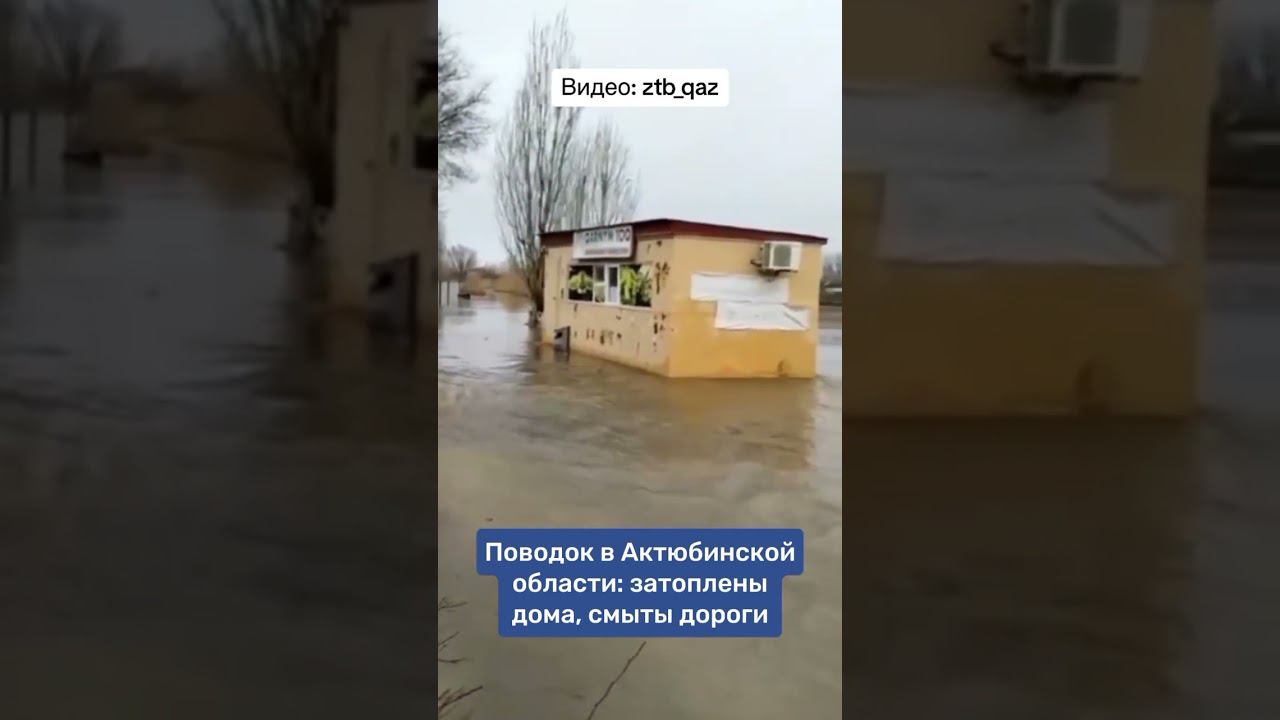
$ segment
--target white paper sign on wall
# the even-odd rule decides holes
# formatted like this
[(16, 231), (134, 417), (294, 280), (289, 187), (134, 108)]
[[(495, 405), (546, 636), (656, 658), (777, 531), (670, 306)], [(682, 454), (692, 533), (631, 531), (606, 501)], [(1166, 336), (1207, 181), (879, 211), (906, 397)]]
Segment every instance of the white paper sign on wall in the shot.
[(804, 331), (810, 328), (809, 309), (792, 307), (780, 303), (726, 302), (722, 301), (717, 304), (715, 328), (726, 330), (755, 330)]
[(790, 294), (788, 279), (784, 277), (772, 278), (755, 275), (713, 273), (694, 273), (691, 285), (691, 299), (699, 301), (765, 303), (788, 303)]
[(633, 227), (624, 226), (594, 229), (575, 232), (573, 238), (573, 256), (575, 260), (618, 259), (630, 258), (633, 253)]
[(1156, 267), (1171, 264), (1176, 257), (1174, 202), (1161, 193), (1120, 193), (1087, 183), (1032, 183), (1008, 179), (911, 176), (890, 176), (886, 182), (886, 198), (879, 240), (879, 256), (888, 260), (934, 264), (975, 263), (1120, 267)]

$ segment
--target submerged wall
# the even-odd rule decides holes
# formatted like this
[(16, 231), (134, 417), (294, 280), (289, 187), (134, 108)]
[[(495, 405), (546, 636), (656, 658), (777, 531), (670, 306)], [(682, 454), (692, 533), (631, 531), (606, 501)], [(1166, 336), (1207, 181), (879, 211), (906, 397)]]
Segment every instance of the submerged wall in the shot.
[(1020, 37), (1018, 0), (863, 0), (845, 6), (844, 137), (845, 341), (851, 363), (845, 374), (845, 412), (867, 415), (970, 415), (1104, 412), (1183, 416), (1195, 409), (1209, 106), (1214, 86), (1212, 3), (1199, 0), (1154, 2), (1145, 74), (1138, 82), (1089, 86), (1069, 103), (1033, 98), (1015, 88), (1011, 68), (988, 55), (989, 44)]
[[(572, 262), (571, 246), (547, 247), (546, 289), (542, 331), (543, 342), (551, 342), (556, 327), (571, 326), (571, 351), (581, 352), (672, 377), (737, 378), (791, 377), (808, 378), (815, 376), (818, 335), (818, 301), (822, 262), (821, 245), (804, 244), (801, 270), (771, 281), (761, 278), (752, 264), (761, 245), (756, 241), (679, 235), (638, 236), (635, 262), (655, 265), (655, 290), (651, 309), (568, 300), (565, 285)], [(700, 291), (696, 277), (739, 279), (739, 286), (752, 280), (781, 289), (775, 304), (749, 306), (729, 301), (731, 291), (719, 299), (705, 280)], [(807, 323), (805, 329), (767, 330), (743, 328), (790, 321)], [(768, 313), (783, 313), (777, 321)]]
[(435, 173), (413, 167), (413, 68), (431, 37), (424, 32), (430, 16), (426, 4), (410, 2), (353, 4), (340, 36), (337, 147), (337, 199), (328, 251), (331, 299), (337, 306), (362, 309), (367, 306), (372, 264), (412, 254), (418, 257), (417, 314), (424, 325), (435, 321), (437, 306), (435, 276), (437, 263), (437, 194)]
[(782, 275), (773, 282), (786, 285), (781, 297), (790, 309), (804, 316), (807, 330), (737, 330), (724, 328), (723, 301), (696, 299), (693, 286), (695, 273), (714, 273), (749, 276), (756, 272), (751, 263), (759, 250), (759, 242), (683, 237), (677, 241), (671, 281), (672, 298), (671, 315), (677, 338), (670, 363), (670, 375), (677, 377), (779, 377), (812, 378), (816, 373), (819, 315), (818, 299), (822, 267), (822, 245), (803, 244), (800, 271)]
[[(667, 285), (661, 281), (656, 282), (650, 308), (630, 307), (568, 300), (566, 285), (572, 260), (572, 249), (569, 245), (547, 248), (545, 305), (541, 328), (544, 342), (552, 342), (555, 328), (571, 326), (571, 350), (604, 358), (659, 374), (668, 374), (672, 327), (668, 321), (672, 297)], [(673, 246), (670, 237), (638, 236), (636, 240), (636, 262), (670, 266)]]

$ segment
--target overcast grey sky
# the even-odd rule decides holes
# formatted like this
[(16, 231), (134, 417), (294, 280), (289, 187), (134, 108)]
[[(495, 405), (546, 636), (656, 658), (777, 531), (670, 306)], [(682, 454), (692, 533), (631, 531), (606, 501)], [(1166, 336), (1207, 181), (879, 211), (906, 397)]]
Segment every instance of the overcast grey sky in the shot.
[[(576, 51), (583, 67), (726, 68), (730, 74), (731, 100), (727, 108), (583, 109), (586, 124), (605, 118), (614, 121), (630, 148), (640, 183), (638, 218), (669, 217), (823, 235), (839, 248), (841, 207), (840, 181), (840, 4), (831, 0), (606, 0), (441, 0), (438, 16), (479, 75), (492, 81), (491, 116), (497, 121), (506, 113), (523, 71), (528, 32), (535, 18), (548, 21), (564, 6), (576, 41)], [(442, 194), (448, 242), (472, 246), (487, 262), (504, 259), (492, 205), (492, 142), (471, 160), (481, 179)]]

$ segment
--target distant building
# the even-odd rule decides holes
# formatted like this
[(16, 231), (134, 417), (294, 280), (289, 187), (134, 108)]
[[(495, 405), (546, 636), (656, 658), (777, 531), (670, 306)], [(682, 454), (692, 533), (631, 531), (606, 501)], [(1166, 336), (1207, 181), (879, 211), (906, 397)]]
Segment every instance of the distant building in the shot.
[(436, 143), (433, 114), (423, 110), (434, 106), (436, 67), (436, 31), (435, 4), (416, 0), (347, 0), (347, 13), (340, 34), (336, 165), (337, 193), (328, 252), (331, 297), (338, 306), (366, 311), (378, 319), (399, 326), (424, 325), (435, 321), (437, 257)]
[(1211, 152), (1211, 184), (1224, 187), (1233, 186), (1280, 187), (1280, 111), (1272, 107), (1250, 108), (1237, 112), (1219, 114), (1212, 139)]
[(1203, 0), (968, 0), (868, 0), (844, 5), (844, 185), (845, 335), (850, 361), (843, 380), (846, 413), (861, 415), (1050, 415), (1096, 413), (1183, 416), (1197, 409), (1199, 326), (1202, 301), (1207, 146), (1216, 73), (1213, 1)]
[[(544, 307), (541, 324), (544, 342), (567, 344), (570, 352), (589, 354), (670, 377), (734, 378), (815, 377), (818, 340), (819, 291), (825, 238), (659, 218), (606, 227), (545, 233), (541, 239), (545, 255)], [(762, 248), (773, 242), (771, 257), (762, 257)]]

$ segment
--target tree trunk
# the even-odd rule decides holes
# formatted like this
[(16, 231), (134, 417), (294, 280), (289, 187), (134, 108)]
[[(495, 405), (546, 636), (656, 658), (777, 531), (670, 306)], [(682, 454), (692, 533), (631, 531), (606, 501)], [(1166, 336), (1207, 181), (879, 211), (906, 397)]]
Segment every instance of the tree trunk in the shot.
[(541, 318), (544, 308), (544, 299), (541, 287), (537, 288), (529, 288), (531, 304), (530, 313), (528, 324), (531, 327), (537, 327), (540, 323)]

